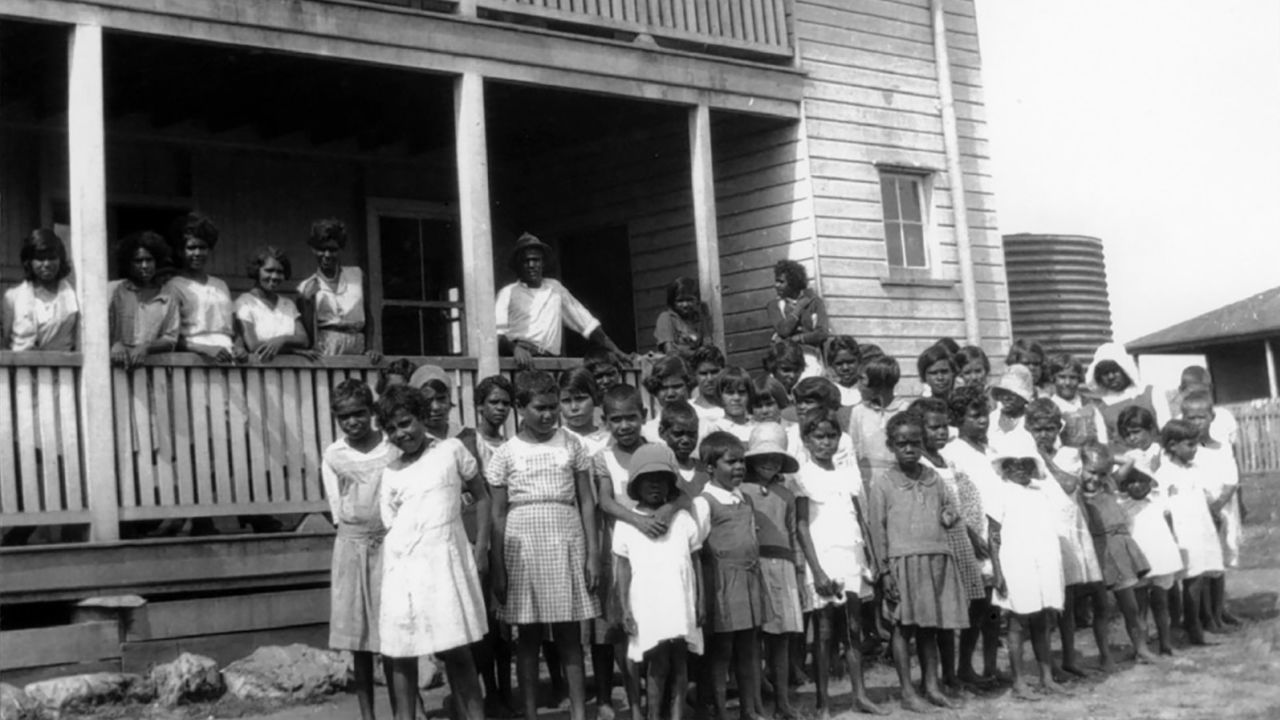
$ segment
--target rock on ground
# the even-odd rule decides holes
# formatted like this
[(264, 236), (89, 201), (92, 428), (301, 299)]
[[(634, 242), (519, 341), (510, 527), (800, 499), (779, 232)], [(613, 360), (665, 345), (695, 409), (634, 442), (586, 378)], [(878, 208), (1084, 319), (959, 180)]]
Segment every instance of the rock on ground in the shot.
[(149, 702), (154, 696), (154, 690), (148, 680), (133, 674), (104, 672), (69, 676), (29, 684), (23, 689), (34, 704), (46, 711), (55, 715), (70, 709), (85, 708), (108, 703), (127, 701)]
[(300, 644), (285, 646), (268, 646), (260, 648), (249, 656), (236, 661), (224, 668), (222, 674), (228, 693), (242, 700), (257, 699), (288, 701), (305, 701), (346, 689), (351, 682), (353, 673), (352, 659), (348, 653), (316, 649)]
[(28, 695), (21, 689), (12, 685), (0, 683), (0, 720), (28, 720), (37, 716), (37, 707)]
[(187, 653), (183, 653), (174, 661), (153, 667), (150, 672), (150, 679), (155, 688), (158, 702), (167, 707), (189, 702), (216, 699), (224, 693), (225, 686), (216, 661), (207, 657)]

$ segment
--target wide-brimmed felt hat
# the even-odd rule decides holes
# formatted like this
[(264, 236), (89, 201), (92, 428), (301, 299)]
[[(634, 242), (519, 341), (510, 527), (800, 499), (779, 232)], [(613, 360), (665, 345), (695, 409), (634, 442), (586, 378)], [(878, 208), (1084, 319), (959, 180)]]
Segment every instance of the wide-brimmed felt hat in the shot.
[(1021, 397), (1029, 403), (1034, 399), (1034, 382), (1029, 368), (1020, 364), (1008, 365), (994, 389), (999, 389), (1007, 391)]
[(794, 473), (799, 471), (799, 462), (787, 450), (788, 443), (786, 430), (780, 423), (772, 422), (764, 422), (756, 425), (752, 430), (747, 450), (743, 457), (748, 458), (774, 454), (781, 455), (783, 459), (783, 465), (780, 471), (784, 473)]
[(545, 260), (549, 260), (553, 253), (552, 248), (541, 240), (536, 236), (528, 232), (523, 232), (518, 238), (508, 258), (508, 265), (514, 271), (518, 272), (518, 264), (523, 253), (529, 249), (537, 249), (541, 251)]
[(668, 482), (668, 498), (673, 498), (678, 491), (677, 482), (679, 467), (673, 451), (665, 443), (645, 443), (634, 452), (628, 467), (629, 479), (626, 490), (627, 494), (632, 500), (639, 501), (637, 479), (648, 476), (660, 476)]

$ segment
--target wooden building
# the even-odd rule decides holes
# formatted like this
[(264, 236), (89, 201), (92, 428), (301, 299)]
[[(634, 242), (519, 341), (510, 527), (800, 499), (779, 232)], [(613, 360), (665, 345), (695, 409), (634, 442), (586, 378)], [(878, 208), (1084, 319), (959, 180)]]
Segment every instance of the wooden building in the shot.
[(1240, 403), (1254, 400), (1280, 398), (1280, 386), (1277, 382), (1280, 363), (1280, 286), (1224, 306), (1131, 341), (1125, 348), (1134, 355), (1171, 354), (1203, 355), (1211, 377), (1216, 401), (1223, 404)]
[(1007, 290), (991, 185), (973, 0), (1, 0), (0, 10), (0, 286), (20, 281), (19, 244), (32, 227), (55, 226), (69, 238), (82, 312), (80, 353), (0, 355), (0, 524), (89, 526), (89, 544), (4, 549), (0, 603), (66, 599), (110, 592), (232, 591), (324, 582), (327, 543), (307, 535), (116, 543), (121, 521), (324, 510), (317, 470), (320, 451), (336, 434), (327, 412), (328, 387), (339, 378), (376, 372), (360, 359), (215, 368), (184, 354), (158, 357), (132, 373), (110, 368), (105, 311), (112, 243), (129, 231), (164, 228), (180, 211), (197, 210), (212, 217), (222, 231), (211, 268), (238, 292), (250, 287), (242, 269), (255, 247), (274, 244), (292, 256), (296, 280), (314, 271), (306, 237), (312, 219), (338, 216), (353, 233), (345, 261), (367, 269), (384, 353), (434, 358), (455, 374), (464, 421), (475, 378), (499, 371), (493, 309), (495, 290), (510, 280), (505, 258), (516, 236), (527, 228), (558, 248), (559, 277), (598, 314), (624, 349), (648, 351), (666, 285), (679, 274), (698, 278), (731, 361), (754, 370), (770, 336), (764, 306), (774, 295), (772, 266), (783, 257), (804, 261), (829, 307), (835, 331), (879, 344), (904, 364), (904, 394), (916, 389), (915, 356), (940, 335), (971, 341), (1001, 355), (1010, 340)]

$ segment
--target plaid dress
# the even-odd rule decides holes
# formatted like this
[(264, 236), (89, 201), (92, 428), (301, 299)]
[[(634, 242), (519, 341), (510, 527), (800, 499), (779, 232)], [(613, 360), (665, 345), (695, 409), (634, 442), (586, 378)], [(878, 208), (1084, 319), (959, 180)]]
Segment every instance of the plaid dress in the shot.
[(598, 599), (589, 591), (585, 572), (586, 542), (577, 501), (574, 471), (590, 472), (591, 464), (581, 442), (561, 430), (544, 443), (531, 443), (517, 436), (511, 439), (495, 452), (485, 472), (490, 486), (506, 488), (509, 506), (503, 549), (508, 581), (507, 603), (498, 612), (499, 619), (514, 624), (573, 622), (595, 617), (600, 614)]
[(967, 529), (966, 513), (972, 517), (972, 509), (965, 506), (972, 503), (972, 498), (961, 498), (954, 466), (948, 463), (940, 467), (933, 466), (942, 481), (953, 506), (957, 508), (963, 520), (947, 530), (947, 541), (955, 560), (967, 598), (972, 600), (985, 598), (985, 588), (980, 564), (976, 557)]

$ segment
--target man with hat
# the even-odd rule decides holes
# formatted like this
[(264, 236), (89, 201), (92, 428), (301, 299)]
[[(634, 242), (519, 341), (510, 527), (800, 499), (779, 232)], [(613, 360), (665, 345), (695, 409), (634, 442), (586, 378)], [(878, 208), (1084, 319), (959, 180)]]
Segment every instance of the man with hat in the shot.
[(519, 237), (509, 259), (510, 268), (518, 275), (518, 281), (501, 288), (494, 303), (500, 354), (515, 357), (518, 367), (529, 367), (533, 356), (559, 356), (562, 351), (562, 327), (567, 326), (593, 342), (620, 356), (622, 352), (603, 330), (599, 321), (559, 281), (544, 276), (545, 266), (552, 249), (534, 235), (526, 232)]

